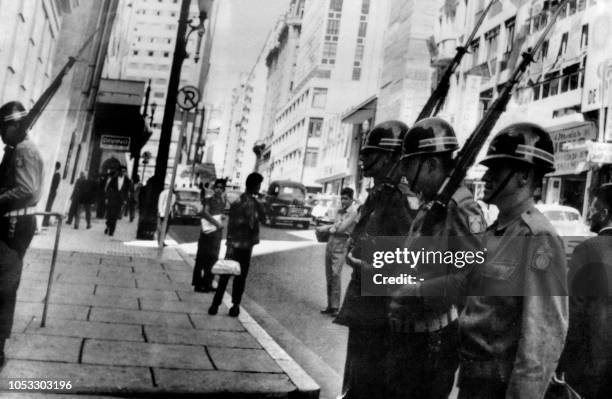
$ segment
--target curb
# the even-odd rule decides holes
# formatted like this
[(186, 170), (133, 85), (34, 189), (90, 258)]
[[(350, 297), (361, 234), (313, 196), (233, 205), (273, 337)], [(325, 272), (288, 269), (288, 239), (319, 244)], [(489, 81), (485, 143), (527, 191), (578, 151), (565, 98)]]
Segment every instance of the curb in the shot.
[[(251, 317), (241, 305), (240, 314), (238, 318), (245, 328), (274, 360), (297, 388), (295, 392), (290, 393), (290, 399), (319, 399), (320, 387), (290, 355)], [(174, 248), (186, 264), (193, 268), (192, 260), (190, 256), (180, 247)], [(226, 292), (224, 296), (224, 304), (229, 308), (232, 304), (230, 295)]]

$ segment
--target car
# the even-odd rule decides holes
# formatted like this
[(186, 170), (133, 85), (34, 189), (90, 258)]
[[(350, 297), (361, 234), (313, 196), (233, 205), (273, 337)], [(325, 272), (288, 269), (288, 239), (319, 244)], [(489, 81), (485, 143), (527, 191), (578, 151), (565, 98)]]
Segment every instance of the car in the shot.
[(283, 180), (271, 182), (269, 186), (263, 202), (265, 213), (266, 224), (273, 227), (280, 223), (291, 224), (295, 227), (299, 226), (304, 229), (309, 229), (312, 216), (312, 207), (306, 203), (306, 188), (302, 183)]
[(549, 220), (560, 236), (565, 237), (586, 237), (595, 235), (589, 231), (589, 226), (583, 222), (580, 212), (576, 209), (568, 206), (553, 204), (535, 204), (536, 208)]
[(175, 224), (182, 223), (200, 224), (200, 216), (203, 208), (200, 197), (200, 190), (188, 188), (175, 189), (175, 200), (172, 206), (170, 216), (171, 223)]
[(322, 224), (333, 224), (337, 214), (338, 210), (341, 205), (339, 196), (322, 196), (315, 199), (315, 204), (312, 210), (312, 215), (314, 223), (318, 226)]

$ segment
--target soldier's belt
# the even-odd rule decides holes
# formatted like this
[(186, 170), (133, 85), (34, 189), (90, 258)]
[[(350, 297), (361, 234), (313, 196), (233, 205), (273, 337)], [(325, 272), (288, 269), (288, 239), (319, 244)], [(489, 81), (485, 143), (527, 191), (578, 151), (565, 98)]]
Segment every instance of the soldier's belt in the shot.
[(391, 320), (391, 328), (393, 332), (410, 333), (419, 333), (436, 332), (446, 327), (456, 320), (458, 319), (458, 312), (456, 307), (452, 306), (450, 310), (441, 314), (426, 318), (423, 320), (411, 320), (403, 321)]
[(32, 214), (36, 212), (36, 207), (32, 206), (34, 207), (29, 207), (13, 210), (3, 215), (3, 217), (11, 217), (26, 216)]

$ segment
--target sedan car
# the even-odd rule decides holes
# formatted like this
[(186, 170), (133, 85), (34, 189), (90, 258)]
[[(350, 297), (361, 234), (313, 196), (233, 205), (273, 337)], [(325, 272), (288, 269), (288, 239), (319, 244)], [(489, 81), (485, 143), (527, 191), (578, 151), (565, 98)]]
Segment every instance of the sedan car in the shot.
[(200, 223), (200, 217), (202, 209), (202, 204), (200, 198), (200, 191), (196, 189), (183, 188), (181, 189), (176, 189), (175, 192), (176, 199), (172, 206), (171, 213), (171, 219), (173, 223), (191, 223), (196, 224)]
[(582, 220), (580, 212), (574, 208), (567, 206), (552, 204), (537, 204), (535, 207), (547, 217), (560, 236), (565, 237), (586, 237), (594, 235), (590, 231), (588, 226)]

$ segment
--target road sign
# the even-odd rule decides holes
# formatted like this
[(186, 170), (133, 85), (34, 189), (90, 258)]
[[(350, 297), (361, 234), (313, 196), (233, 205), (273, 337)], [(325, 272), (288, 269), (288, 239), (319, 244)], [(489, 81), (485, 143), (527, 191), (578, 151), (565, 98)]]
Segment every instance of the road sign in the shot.
[(196, 107), (200, 99), (200, 94), (198, 89), (194, 86), (183, 86), (179, 91), (177, 97), (177, 103), (180, 108), (186, 111), (190, 110)]
[(130, 142), (130, 138), (128, 137), (112, 135), (101, 135), (100, 148), (104, 149), (122, 151), (129, 151)]

